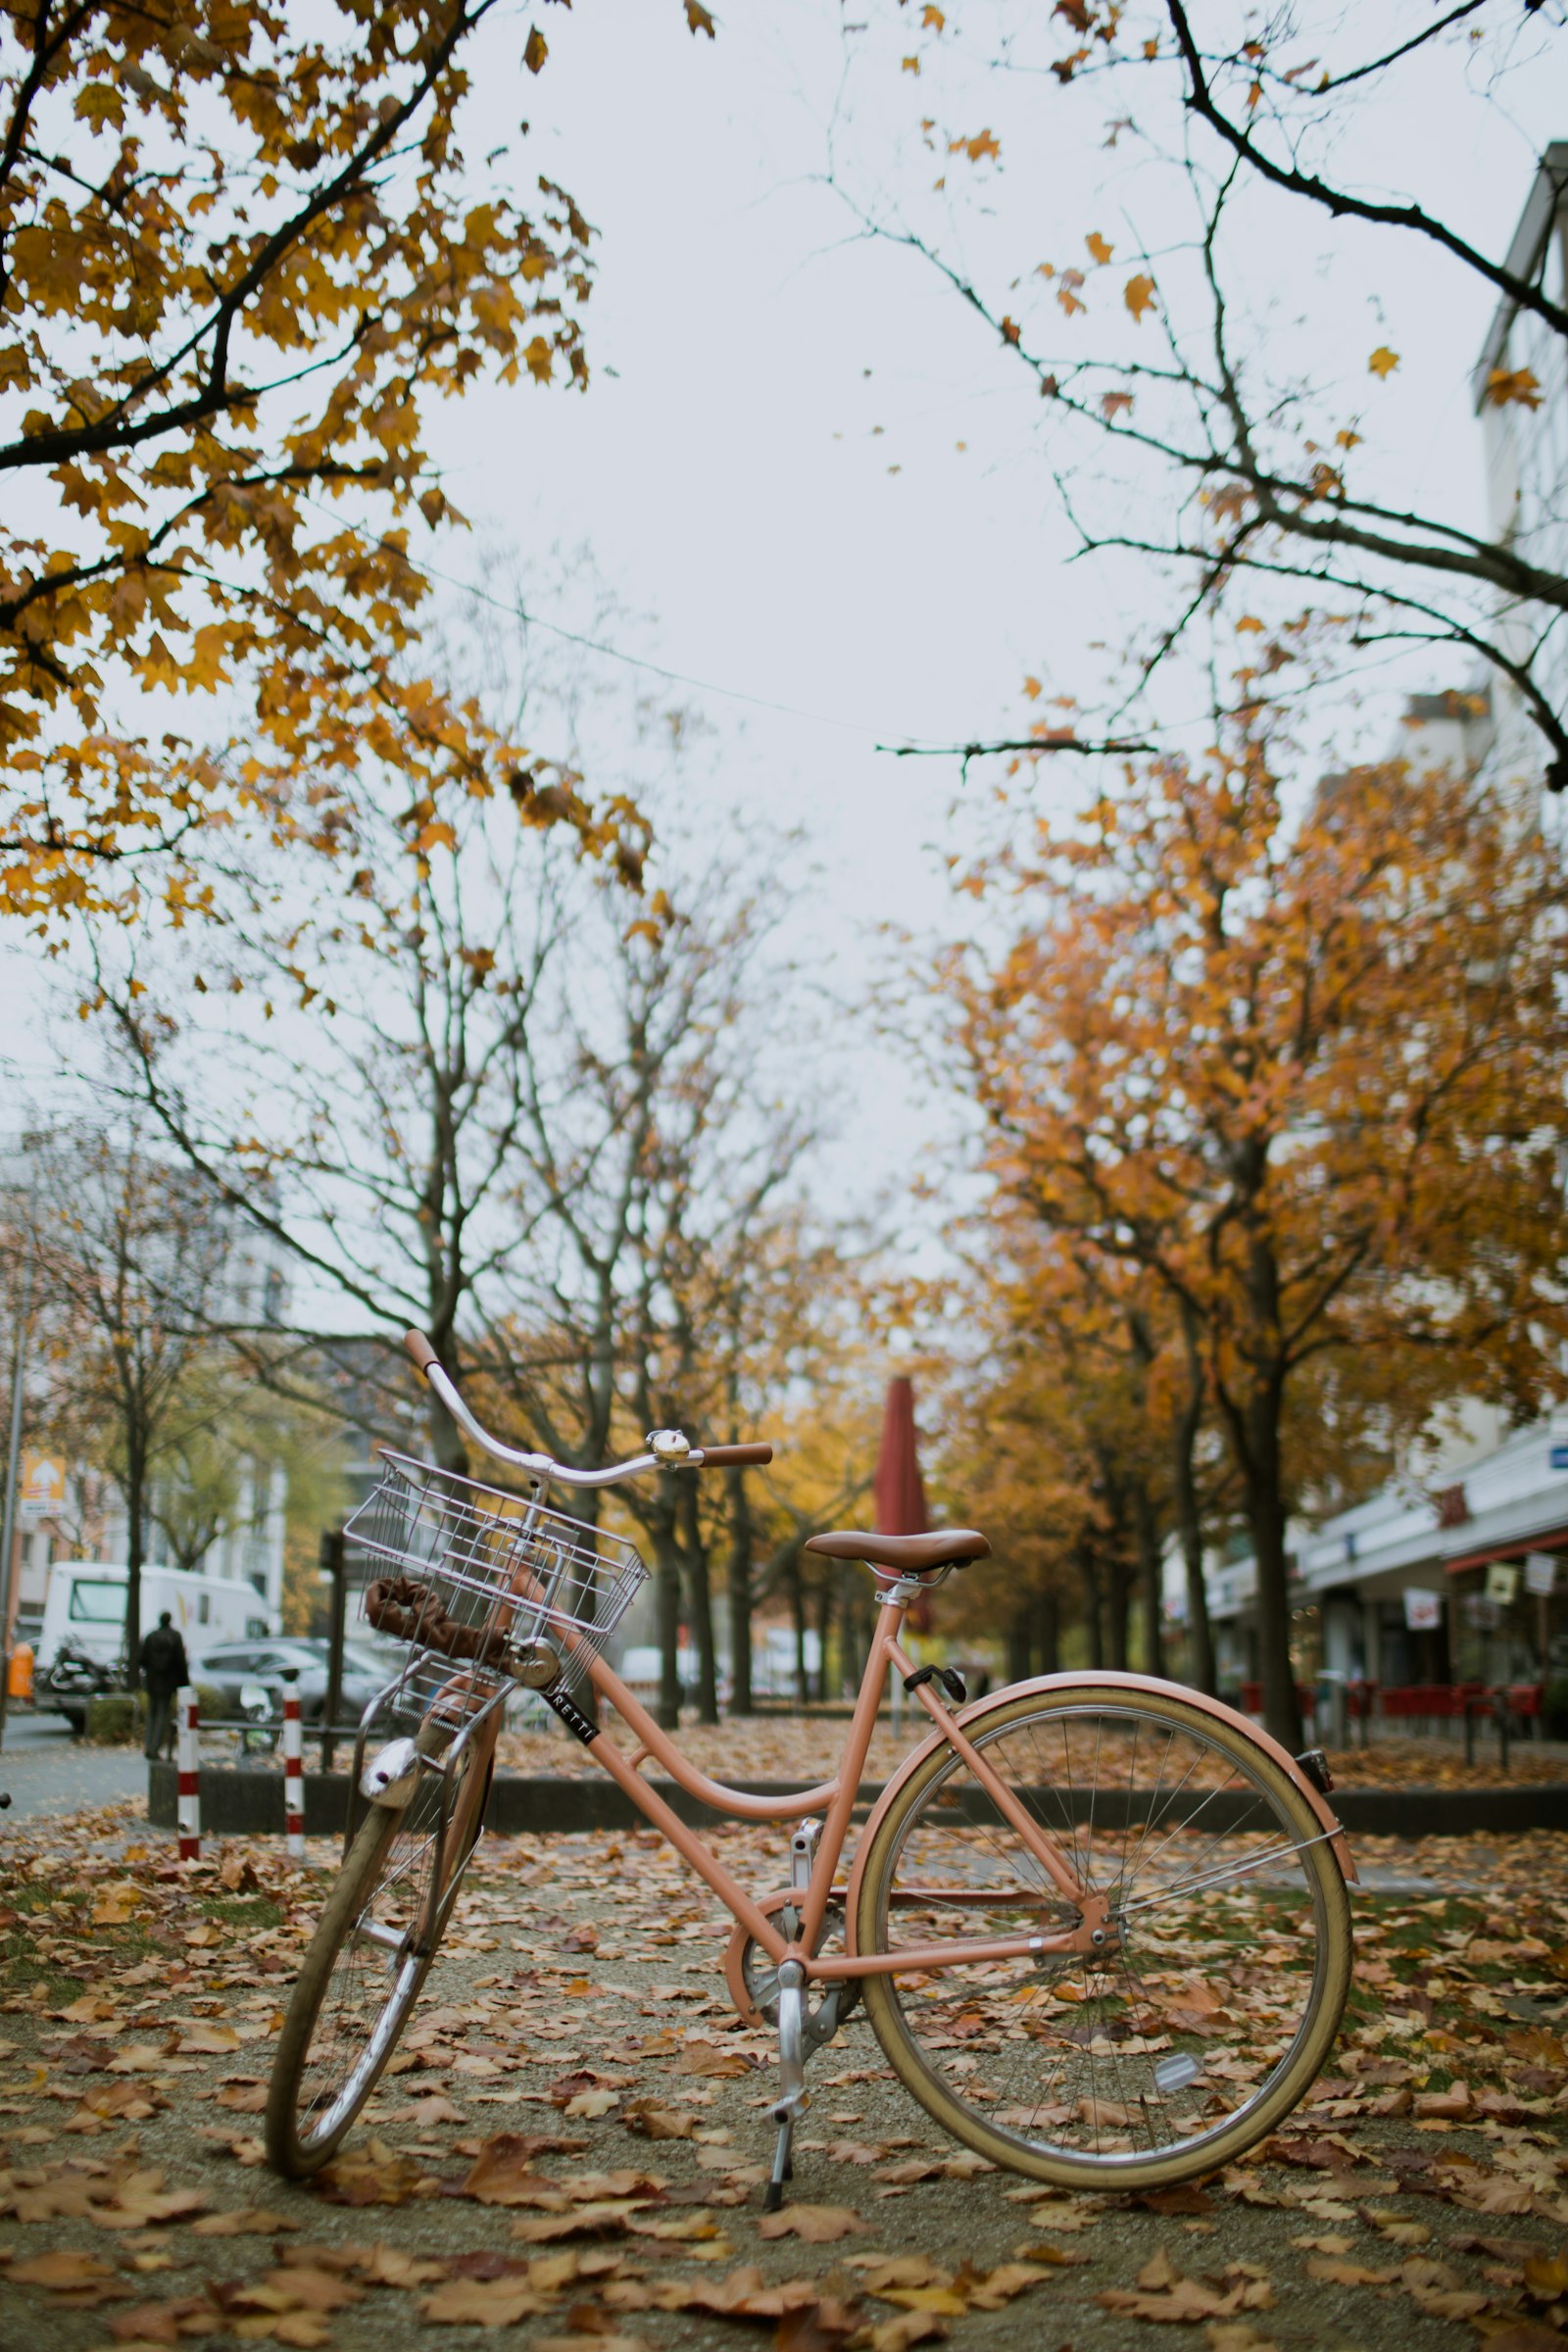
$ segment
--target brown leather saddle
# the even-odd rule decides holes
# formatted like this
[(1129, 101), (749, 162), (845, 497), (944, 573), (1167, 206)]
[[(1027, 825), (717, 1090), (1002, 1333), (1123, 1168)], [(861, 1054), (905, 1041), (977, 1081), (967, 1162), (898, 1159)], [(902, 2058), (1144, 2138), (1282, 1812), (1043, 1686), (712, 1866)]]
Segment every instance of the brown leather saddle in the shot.
[(983, 1533), (972, 1529), (952, 1529), (907, 1536), (890, 1536), (858, 1530), (831, 1530), (807, 1540), (805, 1550), (828, 1558), (854, 1560), (904, 1574), (916, 1574), (942, 1567), (956, 1566), (991, 1555), (992, 1546)]

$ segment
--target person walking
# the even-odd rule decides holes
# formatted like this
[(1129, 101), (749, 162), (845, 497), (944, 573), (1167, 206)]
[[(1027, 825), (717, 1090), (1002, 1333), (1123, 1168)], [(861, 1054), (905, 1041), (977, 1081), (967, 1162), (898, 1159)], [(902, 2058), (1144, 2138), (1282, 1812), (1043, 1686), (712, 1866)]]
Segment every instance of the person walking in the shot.
[(158, 1626), (143, 1640), (139, 1657), (140, 1672), (146, 1688), (148, 1706), (144, 1753), (150, 1761), (166, 1750), (172, 1753), (174, 1732), (173, 1703), (176, 1692), (189, 1682), (189, 1667), (182, 1636), (172, 1627), (171, 1611), (162, 1612)]

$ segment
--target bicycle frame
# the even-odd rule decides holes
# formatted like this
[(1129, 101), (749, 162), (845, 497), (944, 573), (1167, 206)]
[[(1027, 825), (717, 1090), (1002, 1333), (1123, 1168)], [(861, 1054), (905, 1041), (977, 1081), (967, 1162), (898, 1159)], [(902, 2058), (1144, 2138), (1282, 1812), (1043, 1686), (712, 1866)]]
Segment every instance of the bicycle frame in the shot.
[[(1166, 2184), (1203, 2169), (1208, 2145), (1244, 2149), (1262, 2136), (1321, 2071), (1346, 2002), (1352, 1949), (1344, 1880), (1354, 1875), (1319, 1762), (1295, 1758), (1216, 1700), (1138, 1675), (1046, 1676), (969, 1705), (954, 1677), (914, 1671), (901, 1637), (908, 1603), (988, 1544), (971, 1530), (915, 1543), (840, 1530), (815, 1548), (868, 1565), (879, 1600), (876, 1622), (837, 1772), (805, 1791), (756, 1795), (699, 1771), (601, 1655), (647, 1572), (629, 1539), (546, 1511), (549, 1486), (602, 1487), (649, 1470), (674, 1474), (766, 1463), (772, 1450), (760, 1442), (695, 1448), (678, 1429), (651, 1432), (645, 1456), (587, 1472), (493, 1441), (469, 1415), (421, 1334), (408, 1348), (457, 1423), (526, 1479), (520, 1494), (397, 1456), (366, 1508), (366, 1549), (397, 1571), (367, 1592), (367, 1615), (409, 1646), (403, 1670), (365, 1713), (355, 1750), (355, 1792), (385, 1812), (321, 1919), (283, 2024), (267, 2108), (267, 2153), (285, 2178), (303, 2178), (330, 2158), (385, 2063), (444, 1929), (482, 1820), (509, 1690), (538, 1690), (649, 1825), (731, 1914), (724, 1977), (741, 2019), (777, 2028), (777, 2141), (763, 2206), (781, 2204), (810, 2052), (834, 2036), (856, 1985), (892, 2067), (937, 2122), (998, 2163), (1049, 2181), (1110, 2176)], [(927, 2051), (954, 2046), (906, 2012), (934, 1978), (937, 2025), (946, 2020), (952, 1971), (979, 1979), (974, 1997), (1048, 2004), (1054, 1986), (1032, 1963), (1081, 1960), (1086, 1978), (1117, 1971), (1126, 1916), (1185, 1895), (1201, 1940), (1206, 1891), (1325, 1844), (1303, 1865), (1301, 2020), (1286, 2042), (1271, 2005), (1252, 2021), (1245, 1985), (1237, 1996), (1238, 2028), (1259, 2043), (1234, 2097), (1200, 2087), (1179, 2116), (1169, 2111), (1209, 2064), (1135, 2023), (1141, 2068), (1130, 2104), (1118, 2052), (1108, 2097), (1094, 2068), (1101, 2028), (1006, 2009), (1007, 2040), (1055, 2040), (1059, 2106), (1030, 2108), (1026, 2141), (1010, 2109), (979, 2108), (1012, 2086), (1016, 2053), (1003, 2051), (1001, 2088), (952, 2086)], [(1161, 1832), (1145, 1884), (1126, 1861), (1098, 1874), (1092, 1858), (1101, 1733), (1088, 1785), (1088, 1839), (1070, 1759), (1063, 1780), (1036, 1748), (1035, 1783), (1010, 1781), (1008, 1731), (1047, 1714), (1115, 1723), (1122, 1693), (1168, 1726), (1163, 1758), (1185, 1729), (1196, 1753), (1163, 1797), (1152, 1791), (1134, 1864), (1156, 1822)], [(712, 1815), (792, 1828), (789, 1880), (752, 1895), (641, 1769), (650, 1762)], [(837, 1882), (890, 1672), (920, 1701), (928, 1729), (881, 1791), (843, 1886)], [(1106, 1832), (1133, 1820), (1138, 1751), (1115, 1736)], [(1176, 1832), (1225, 1791), (1197, 1853), (1181, 1848), (1174, 1886), (1153, 1873)], [(1003, 1828), (1013, 1854), (1002, 1872), (972, 1871), (963, 1830)], [(1197, 1799), (1176, 1803), (1209, 1747), (1230, 1761), (1226, 1779), (1196, 1779)], [(392, 1818), (423, 1790), (401, 1860), (391, 1850)], [(1262, 1842), (1228, 1795), (1234, 1783), (1261, 1802)], [(363, 1772), (365, 1744), (385, 1700), (391, 1738)], [(1041, 2140), (1032, 2126), (1059, 2115), (1093, 2133)], [(596, 1701), (627, 1727), (625, 1750), (582, 1708)], [(392, 1954), (391, 1976), (362, 1967), (362, 1944)], [(906, 1836), (931, 1807), (936, 1837), (927, 1850)], [(891, 1910), (929, 1941), (897, 1942)], [(1204, 1744), (1203, 1712), (1225, 1733)]]
[[(1088, 1890), (1034, 1817), (1021, 1805), (925, 1684), (914, 1690), (939, 1735), (955, 1749), (1062, 1895), (1082, 1913), (1078, 1924), (1067, 1932), (902, 1945), (896, 1953), (816, 1956), (815, 1950), (856, 1803), (887, 1675), (914, 1671), (898, 1638), (908, 1593), (896, 1585), (882, 1601), (839, 1773), (811, 1789), (777, 1797), (759, 1796), (729, 1788), (696, 1769), (604, 1660), (594, 1657), (588, 1670), (594, 1687), (643, 1744), (630, 1760), (598, 1734), (587, 1740), (597, 1763), (674, 1847), (773, 1963), (799, 1962), (808, 1980), (826, 1983), (913, 1969), (936, 1970), (978, 1962), (1091, 1951), (1104, 1941), (1108, 1900)], [(800, 1911), (799, 1935), (789, 1939), (729, 1873), (708, 1845), (644, 1780), (638, 1767), (647, 1757), (661, 1765), (689, 1795), (734, 1820), (783, 1822), (824, 1808), (823, 1829)], [(968, 1889), (928, 1889), (921, 1894), (952, 1902), (992, 1902)]]

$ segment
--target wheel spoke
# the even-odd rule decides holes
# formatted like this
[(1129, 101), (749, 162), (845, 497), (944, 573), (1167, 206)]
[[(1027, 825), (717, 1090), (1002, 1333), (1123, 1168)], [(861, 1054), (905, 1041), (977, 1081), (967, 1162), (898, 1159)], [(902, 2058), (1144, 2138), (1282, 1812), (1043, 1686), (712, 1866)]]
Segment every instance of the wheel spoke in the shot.
[[(359, 1834), (310, 1947), (280, 2038), (268, 2116), (269, 2153), (276, 2168), (297, 2177), (324, 2163), (374, 2086), (423, 1981), (431, 1956), (422, 1933), (452, 1814), (442, 1795), (453, 1784), (424, 1778), (408, 1807), (392, 1817), (370, 1815)], [(444, 1893), (435, 1926), (438, 1934), (450, 1896)]]
[[(1181, 2178), (1240, 2152), (1302, 2092), (1326, 2050), (1344, 1994), (1349, 1935), (1336, 1867), (1297, 1826), (1290, 1784), (1243, 1733), (1167, 1698), (1088, 1684), (1082, 1691), (998, 1707), (969, 1730), (996, 1773), (1076, 1868), (1082, 1884), (1109, 1896), (1116, 1939), (1093, 1960), (973, 1961), (867, 1981), (866, 2005), (878, 2033), (917, 2095), (930, 2083), (932, 2113), (996, 2160), (1050, 2179)], [(883, 1949), (932, 1938), (989, 1940), (1018, 1932), (1019, 1917), (1073, 1918), (1002, 1815), (952, 1756), (936, 1760), (886, 1816), (867, 1866), (861, 1939)], [(937, 1895), (922, 1912), (912, 1897), (919, 1886), (962, 1888), (986, 1899), (966, 1904), (956, 1936)]]

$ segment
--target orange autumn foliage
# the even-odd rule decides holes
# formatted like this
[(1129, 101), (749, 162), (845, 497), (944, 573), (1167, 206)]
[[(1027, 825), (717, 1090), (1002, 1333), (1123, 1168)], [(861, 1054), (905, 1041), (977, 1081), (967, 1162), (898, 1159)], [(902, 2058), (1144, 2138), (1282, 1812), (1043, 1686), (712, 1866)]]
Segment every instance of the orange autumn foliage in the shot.
[(363, 769), (380, 762), (408, 780), (410, 845), (438, 839), (442, 796), (512, 789), (527, 821), (571, 824), (600, 847), (605, 829), (527, 754), (419, 669), (417, 613), (430, 585), (410, 556), (412, 538), (456, 520), (425, 444), (430, 410), (480, 382), (586, 382), (579, 314), (589, 288), (589, 224), (569, 195), (497, 148), (479, 164), (462, 145), (463, 108), (481, 28), (501, 39), (495, 0), (348, 0), (339, 17), (227, 0), (59, 9), (41, 0), (3, 0), (0, 10), (0, 754), (8, 781), (0, 836), (0, 910), (43, 920), (74, 908), (133, 912), (146, 871), (176, 916), (207, 904), (200, 872), (207, 829), (238, 821), (329, 851), (351, 840)]
[(1292, 1470), (1283, 1453), (1288, 1398), (1303, 1378), (1385, 1354), (1397, 1358), (1406, 1421), (1417, 1425), (1439, 1395), (1478, 1394), (1528, 1411), (1557, 1389), (1557, 1347), (1568, 1326), (1558, 1277), (1568, 1234), (1559, 1156), (1568, 1129), (1560, 1080), (1568, 1024), (1559, 982), (1563, 884), (1538, 834), (1488, 787), (1391, 763), (1325, 780), (1294, 820), (1256, 739), (1199, 770), (1158, 762), (1065, 828), (1041, 827), (986, 879), (1018, 895), (1019, 922), (1001, 954), (951, 958), (961, 1048), (990, 1130), (986, 1157), (1003, 1197), (1111, 1268), (1141, 1268), (1200, 1329), (1212, 1394), (1241, 1484), (1258, 1573), (1258, 1626), (1270, 1727), (1288, 1739), (1298, 1733), (1289, 1658), (1285, 1541)]

